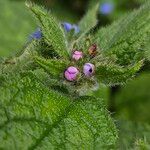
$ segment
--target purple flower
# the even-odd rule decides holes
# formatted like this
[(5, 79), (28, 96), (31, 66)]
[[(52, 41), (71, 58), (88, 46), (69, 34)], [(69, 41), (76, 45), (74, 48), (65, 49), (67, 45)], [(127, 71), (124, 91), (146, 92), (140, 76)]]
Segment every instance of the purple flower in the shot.
[(72, 25), (69, 23), (66, 22), (62, 23), (63, 26), (66, 31), (68, 32), (72, 29)]
[(32, 40), (33, 39), (37, 39), (38, 40), (42, 38), (42, 33), (40, 28), (39, 28), (30, 36)]
[(65, 78), (69, 81), (75, 81), (76, 80), (79, 73), (79, 70), (75, 67), (71, 66), (65, 70), (64, 74)]
[(101, 14), (106, 15), (110, 14), (114, 9), (114, 4), (109, 2), (106, 2), (100, 5), (100, 10)]
[(80, 30), (78, 26), (74, 24), (73, 25), (69, 23), (65, 22), (61, 24), (63, 25), (63, 26), (66, 31), (68, 32), (72, 30), (76, 31), (75, 32), (75, 33), (79, 33)]
[(78, 26), (74, 24), (73, 26), (72, 24), (72, 29), (74, 29), (75, 33), (79, 33), (80, 31), (79, 26)]
[(76, 61), (83, 58), (83, 53), (81, 51), (77, 51), (77, 50), (73, 52), (72, 58), (76, 60)]
[(89, 77), (92, 76), (95, 70), (95, 66), (94, 65), (90, 63), (86, 63), (83, 68), (83, 72), (85, 76)]

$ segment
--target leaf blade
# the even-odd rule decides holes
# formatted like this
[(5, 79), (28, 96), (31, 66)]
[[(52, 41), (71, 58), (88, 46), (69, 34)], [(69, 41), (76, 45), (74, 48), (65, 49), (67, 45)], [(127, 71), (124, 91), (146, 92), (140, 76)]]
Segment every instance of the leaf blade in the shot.
[(91, 9), (90, 7), (87, 13), (86, 13), (84, 17), (83, 17), (79, 23), (80, 30), (82, 33), (86, 33), (91, 29), (96, 26), (97, 22), (97, 14), (99, 6), (99, 5), (97, 2)]
[[(83, 149), (89, 146), (94, 149), (94, 140), (93, 136), (95, 135), (95, 141), (97, 147), (114, 147), (117, 137), (117, 132), (112, 120), (108, 114), (100, 100), (93, 97), (84, 97), (77, 99), (74, 101), (70, 100), (69, 96), (62, 95), (56, 92), (50, 90), (40, 83), (35, 80), (34, 76), (24, 76), (20, 78), (15, 77), (14, 82), (11, 78), (8, 85), (8, 82), (7, 82), (1, 86), (0, 97), (1, 97), (0, 106), (0, 113), (2, 114), (0, 117), (2, 121), (0, 125), (0, 134), (1, 132), (0, 141), (0, 148), (10, 148), (15, 149), (16, 146), (19, 149), (33, 149), (31, 148), (44, 149), (55, 148), (70, 149), (70, 148), (74, 149), (78, 148), (82, 145)], [(5, 114), (4, 108), (7, 110), (7, 115)], [(14, 135), (17, 140), (13, 141)], [(7, 135), (8, 137), (7, 139), (3, 138)]]
[(105, 28), (98, 30), (98, 33), (95, 34), (93, 38), (93, 42), (95, 42), (98, 44), (102, 51), (104, 53), (108, 56), (115, 55), (118, 64), (123, 66), (128, 65), (129, 65), (140, 60), (144, 58), (143, 55), (144, 46), (149, 42), (148, 38), (150, 34), (150, 13), (149, 15), (150, 3), (148, 2), (139, 9), (132, 12), (133, 13), (128, 14), (117, 21), (115, 22), (111, 25)]
[(38, 20), (41, 26), (43, 35), (45, 41), (48, 45), (53, 47), (54, 51), (56, 51), (60, 57), (68, 57), (68, 51), (67, 44), (66, 40), (65, 35), (61, 27), (57, 21), (52, 15), (47, 12), (46, 12), (39, 7), (39, 6), (31, 4), (27, 4), (27, 5), (36, 17)]
[(135, 74), (143, 65), (143, 61), (140, 61), (132, 65), (125, 67), (120, 66), (115, 64), (106, 62), (104, 63), (99, 63), (97, 64), (96, 75), (98, 78), (100, 82), (102, 82), (107, 85), (112, 86), (126, 83), (129, 80), (133, 78)]

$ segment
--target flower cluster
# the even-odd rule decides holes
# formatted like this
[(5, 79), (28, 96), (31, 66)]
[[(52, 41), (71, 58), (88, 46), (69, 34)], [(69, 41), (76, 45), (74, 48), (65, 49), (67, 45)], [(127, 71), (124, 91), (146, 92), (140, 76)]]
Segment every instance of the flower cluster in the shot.
[[(67, 68), (64, 73), (64, 78), (65, 76), (66, 80), (71, 81), (76, 81), (78, 77), (81, 72), (79, 69), (73, 66), (71, 66)], [(85, 76), (89, 78), (89, 77), (93, 76), (94, 72), (95, 72), (95, 68), (94, 64), (88, 62), (84, 64), (83, 67), (82, 72), (84, 75)], [(78, 61), (84, 57), (84, 56), (82, 51), (75, 50), (72, 54), (72, 60)], [(95, 44), (93, 44), (89, 49), (88, 51), (89, 55), (91, 58), (95, 56), (97, 52), (97, 45)]]

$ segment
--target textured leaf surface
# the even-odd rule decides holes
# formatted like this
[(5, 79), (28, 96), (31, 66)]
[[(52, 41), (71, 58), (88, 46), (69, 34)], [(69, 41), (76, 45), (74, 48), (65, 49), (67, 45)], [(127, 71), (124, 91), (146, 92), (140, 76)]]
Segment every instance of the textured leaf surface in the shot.
[(148, 38), (150, 35), (150, 12), (149, 14), (150, 6), (150, 2), (148, 2), (138, 10), (136, 10), (132, 13), (127, 15), (108, 27), (100, 29), (95, 35), (93, 41), (98, 43), (100, 48), (106, 53), (109, 55), (112, 55), (116, 57), (118, 63), (122, 65), (128, 65), (139, 60), (144, 57), (143, 56), (143, 52), (145, 45), (149, 42)]
[(50, 74), (53, 76), (58, 77), (61, 75), (63, 76), (63, 73), (66, 68), (67, 64), (67, 61), (56, 59), (45, 59), (37, 56), (37, 57), (34, 58), (36, 63), (38, 64)]
[(15, 75), (16, 78), (5, 78), (0, 88), (0, 148), (3, 149), (99, 149), (100, 147), (107, 148), (113, 148), (115, 144), (117, 136), (116, 130), (112, 121), (108, 113), (103, 106), (101, 99), (97, 99), (93, 97), (84, 97), (77, 99), (71, 100), (68, 96), (62, 95), (49, 89), (42, 83), (38, 81), (33, 74), (28, 75), (22, 74), (21, 76)]
[(145, 56), (148, 61), (150, 61), (150, 35), (148, 38), (149, 43), (148, 41), (147, 45), (145, 45), (145, 50), (144, 48), (145, 54)]
[(135, 74), (141, 67), (143, 64), (143, 62), (141, 61), (131, 66), (126, 67), (122, 67), (112, 63), (97, 63), (96, 70), (96, 74), (99, 80), (100, 81), (108, 85), (113, 85), (122, 84), (126, 82), (128, 80), (132, 78)]
[(59, 56), (64, 57), (68, 56), (67, 47), (67, 45), (64, 33), (60, 25), (54, 17), (49, 13), (44, 10), (38, 6), (36, 5), (32, 6), (32, 4), (27, 4), (28, 6), (34, 14), (37, 19), (39, 22), (42, 29), (42, 31), (44, 38), (45, 41), (48, 45), (53, 47), (54, 51), (56, 51), (57, 52)]
[(0, 0), (0, 11), (1, 9), (0, 18), (0, 35), (1, 33), (0, 40), (0, 56), (9, 56), (15, 52), (19, 51), (22, 47), (25, 42), (26, 41), (27, 41), (29, 36), (35, 29), (36, 28), (34, 20), (30, 15), (30, 14), (25, 7), (24, 2), (17, 2), (5, 0)]
[(99, 5), (98, 3), (91, 8), (89, 8), (89, 9), (85, 15), (79, 23), (79, 28), (80, 26), (81, 33), (86, 32), (86, 33), (95, 26), (96, 26), (97, 22), (97, 16)]
[(79, 44), (81, 49), (81, 46), (84, 50), (85, 49), (84, 44), (85, 46), (85, 40), (86, 34), (90, 32), (90, 30), (96, 26), (97, 22), (97, 16), (99, 5), (97, 2), (96, 4), (95, 4), (91, 7), (89, 9), (85, 15), (84, 17), (83, 15), (83, 17), (79, 23), (80, 32), (79, 32), (77, 40), (72, 43), (71, 48), (73, 48), (73, 45), (79, 46)]

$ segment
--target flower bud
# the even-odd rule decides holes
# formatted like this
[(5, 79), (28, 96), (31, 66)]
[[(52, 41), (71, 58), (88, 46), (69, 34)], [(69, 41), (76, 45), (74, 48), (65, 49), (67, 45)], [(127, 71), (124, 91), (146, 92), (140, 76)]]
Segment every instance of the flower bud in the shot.
[(84, 75), (88, 77), (92, 76), (95, 70), (95, 66), (94, 65), (90, 63), (86, 63), (83, 68), (83, 73), (86, 74)]
[(77, 61), (77, 60), (82, 59), (83, 55), (84, 54), (80, 51), (74, 51), (72, 57), (74, 59)]
[(88, 51), (90, 55), (90, 56), (95, 57), (97, 53), (97, 45), (95, 44), (93, 44), (89, 49)]
[(75, 67), (71, 66), (67, 68), (64, 73), (65, 78), (69, 81), (75, 81), (76, 80), (79, 73), (79, 70)]

